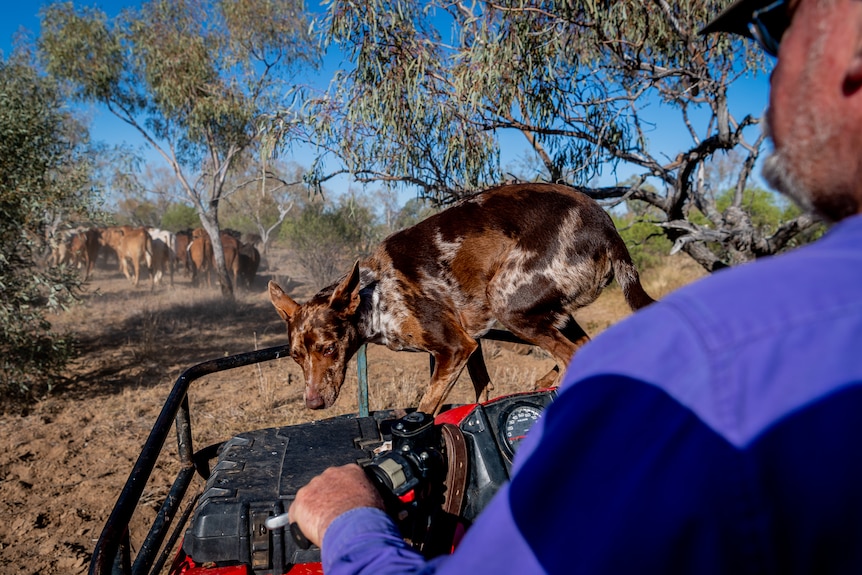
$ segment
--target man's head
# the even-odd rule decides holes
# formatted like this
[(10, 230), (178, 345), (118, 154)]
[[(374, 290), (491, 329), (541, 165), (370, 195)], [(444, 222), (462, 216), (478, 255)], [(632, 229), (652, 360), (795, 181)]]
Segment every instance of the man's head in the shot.
[(802, 205), (834, 222), (862, 211), (862, 0), (738, 0), (703, 29), (703, 33), (724, 31), (743, 35), (758, 41), (768, 53), (779, 56), (771, 81), (770, 106), (767, 114), (768, 129), (775, 148), (764, 164), (764, 176), (770, 184)]

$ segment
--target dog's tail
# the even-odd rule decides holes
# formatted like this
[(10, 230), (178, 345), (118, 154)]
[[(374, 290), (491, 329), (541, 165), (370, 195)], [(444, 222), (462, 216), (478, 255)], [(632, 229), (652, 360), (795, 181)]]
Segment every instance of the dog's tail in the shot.
[(612, 253), (612, 258), (615, 278), (621, 287), (626, 301), (634, 312), (655, 302), (653, 298), (647, 294), (642, 285), (637, 270), (633, 264), (631, 257), (621, 238)]

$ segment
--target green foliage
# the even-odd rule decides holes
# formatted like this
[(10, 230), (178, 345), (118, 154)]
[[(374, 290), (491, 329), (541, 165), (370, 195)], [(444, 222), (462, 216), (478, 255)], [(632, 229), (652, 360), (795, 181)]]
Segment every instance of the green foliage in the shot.
[[(799, 209), (790, 202), (773, 192), (759, 188), (745, 188), (740, 205), (749, 216), (754, 226), (765, 235), (772, 234), (778, 229), (779, 225), (799, 215)], [(732, 205), (734, 198), (734, 190), (728, 190), (718, 196), (716, 200), (716, 206), (721, 213)]]
[(353, 261), (366, 255), (376, 239), (373, 211), (353, 198), (349, 198), (336, 205), (319, 202), (313, 202), (304, 207), (296, 218), (285, 221), (280, 234), (288, 243), (293, 254), (303, 266), (315, 284), (320, 287), (327, 285), (346, 272)]
[(195, 209), (187, 204), (181, 203), (171, 203), (166, 209), (159, 224), (159, 227), (175, 232), (191, 228), (196, 228), (200, 226), (200, 219)]
[(73, 219), (88, 220), (93, 191), (89, 179), (92, 162), (84, 147), (81, 127), (63, 112), (61, 93), (53, 82), (38, 75), (33, 68), (21, 62), (3, 60), (0, 64), (0, 390), (5, 404), (25, 399), (55, 383), (60, 377), (63, 368), (73, 355), (73, 341), (70, 335), (53, 332), (46, 315), (73, 302), (81, 285), (77, 273), (64, 267), (48, 268), (41, 265), (47, 246), (46, 238), (51, 234), (55, 221)]
[(411, 198), (405, 204), (399, 212), (392, 226), (394, 230), (400, 230), (412, 226), (416, 224), (437, 212), (438, 210), (430, 205), (430, 202), (422, 198)]
[(330, 2), (325, 29), (326, 41), (337, 44), (353, 63), (352, 69), (336, 73), (332, 94), (309, 100), (307, 117), (318, 137), (327, 142), (327, 149), (336, 149), (341, 160), (361, 179), (372, 179), (392, 173), (396, 179), (421, 186), (432, 196), (437, 192), (474, 188), (493, 182), (498, 174), (496, 163), (498, 152), (493, 134), (461, 115), (460, 101), (448, 81), (452, 56), (431, 21), (434, 6), (421, 2), (384, 0), (360, 4), (349, 0)]
[(47, 65), (49, 71), (70, 81), (81, 98), (92, 101), (104, 101), (116, 99), (125, 106), (133, 106), (137, 104), (131, 94), (124, 94), (119, 90), (125, 67), (120, 39), (110, 28), (104, 12), (91, 8), (76, 9), (72, 2), (58, 2), (41, 11), (41, 48), (44, 54), (49, 54)]
[(636, 216), (632, 212), (624, 215), (613, 215), (612, 218), (617, 229), (627, 246), (636, 268), (642, 272), (659, 264), (664, 256), (670, 252), (672, 244), (665, 236), (661, 228), (645, 218)]
[(70, 2), (52, 4), (41, 12), (40, 52), (50, 72), (70, 82), (80, 99), (110, 104), (112, 112), (142, 130), (151, 130), (154, 136), (175, 144), (174, 152), (185, 154), (190, 161), (207, 148), (244, 147), (255, 135), (254, 117), (273, 104), (271, 98), (279, 97), (274, 74), (279, 67), (289, 68), (301, 61), (312, 62), (317, 54), (310, 42), (302, 4), (291, 0), (234, 0), (230, 2), (202, 2), (179, 0), (147, 2), (138, 9), (129, 9), (112, 21), (100, 9), (76, 7)]
[[(714, 206), (723, 219), (734, 218), (733, 211), (742, 211), (745, 221), (736, 227), (765, 244), (773, 243), (776, 245), (765, 248), (760, 247), (756, 250), (757, 256), (770, 255), (809, 243), (821, 237), (827, 228), (822, 224), (816, 222), (796, 231), (788, 238), (784, 239), (783, 228), (802, 218), (803, 214), (795, 204), (775, 192), (756, 187), (747, 187), (738, 198), (735, 189), (727, 189), (716, 196)], [(747, 260), (749, 256), (746, 252), (740, 255), (738, 244), (747, 240), (742, 233), (738, 233), (725, 242), (711, 241), (706, 243), (706, 247), (720, 260), (734, 262)], [(688, 221), (697, 226), (708, 228), (712, 227), (711, 219), (695, 208), (688, 215)], [(783, 238), (779, 243), (774, 238)]]
[[(673, 245), (667, 238), (662, 227), (657, 224), (663, 220), (660, 211), (642, 202), (632, 201), (626, 203), (628, 210), (624, 215), (613, 214), (614, 222), (628, 247), (638, 269), (645, 269), (660, 263), (662, 257), (671, 252)], [(771, 238), (782, 226), (800, 216), (800, 210), (796, 205), (773, 192), (754, 187), (745, 189), (739, 203), (759, 238)], [(799, 246), (814, 240), (821, 236), (825, 228), (820, 224), (797, 234), (783, 249)], [(725, 243), (714, 241), (705, 245), (721, 260), (732, 260), (735, 256), (728, 246), (733, 246), (732, 242)], [(722, 213), (733, 208), (736, 201), (735, 190), (729, 189), (717, 195), (715, 205)], [(694, 225), (709, 228), (712, 222), (699, 210), (692, 210), (686, 219)]]
[(253, 221), (249, 214), (244, 213), (240, 211), (221, 209), (225, 212), (220, 217), (220, 227), (223, 229), (230, 229), (245, 233), (247, 232), (256, 233), (256, 229)]
[(120, 216), (117, 222), (119, 224), (126, 224), (136, 226), (158, 226), (160, 219), (161, 219), (159, 206), (151, 201), (138, 199), (138, 198), (127, 197), (118, 201), (118, 208)]
[(214, 34), (207, 34), (205, 27), (207, 20), (204, 13), (197, 13), (192, 3), (181, 2), (154, 2), (148, 5), (130, 22), (129, 35), (136, 48), (133, 53), (134, 63), (150, 93), (153, 102), (166, 122), (155, 130), (158, 137), (169, 137), (172, 130), (181, 129), (188, 145), (199, 145), (214, 137), (229, 145), (246, 146), (253, 110), (245, 100), (242, 92), (218, 72), (221, 60), (212, 57), (219, 49), (222, 39)]
[[(657, 176), (663, 157), (674, 157), (680, 150), (650, 150), (647, 133), (653, 121), (639, 111), (663, 100), (687, 114), (688, 107), (712, 108), (713, 118), (726, 115), (725, 88), (743, 66), (760, 69), (764, 56), (750, 45), (719, 37), (697, 38), (697, 30), (725, 6), (721, 0), (686, 0), (671, 4), (624, 0), (608, 3), (588, 1), (534, 4), (517, 1), (460, 3), (411, 0), (330, 0), (323, 29), (326, 42), (338, 45), (352, 64), (337, 73), (328, 95), (310, 101), (309, 110), (314, 130), (353, 172), (370, 179), (378, 177), (418, 184), (433, 196), (459, 195), (465, 189), (498, 182), (501, 176), (498, 164), (499, 135), (502, 130), (520, 131), (541, 158), (550, 181), (587, 182), (608, 163), (630, 162)], [(709, 130), (725, 129), (710, 120)], [(729, 139), (721, 146), (733, 147)]]
[[(337, 168), (365, 182), (381, 181), (415, 186), (442, 206), (476, 188), (500, 183), (505, 177), (499, 165), (502, 142), (520, 134), (541, 167), (526, 178), (571, 184), (597, 199), (633, 198), (654, 207), (666, 238), (709, 270), (781, 250), (811, 223), (803, 216), (777, 238), (751, 237), (745, 218), (722, 219), (703, 167), (715, 157), (732, 151), (734, 173), (730, 185), (745, 184), (764, 146), (760, 107), (749, 109), (728, 102), (728, 88), (742, 76), (764, 70), (767, 62), (757, 44), (726, 35), (698, 36), (698, 30), (726, 6), (726, 0), (680, 0), (674, 3), (633, 0), (532, 3), (518, 0), (462, 2), (403, 0), (329, 0), (322, 30), (325, 41), (340, 48), (348, 63), (336, 73), (326, 94), (307, 100), (308, 136), (336, 158)], [(633, 174), (628, 183), (596, 188), (593, 183), (607, 170)], [(732, 247), (733, 261), (723, 260), (706, 246), (712, 241), (731, 242), (742, 234), (746, 238)], [(326, 181), (325, 160), (315, 165), (311, 179)], [(687, 219), (699, 210), (706, 220), (698, 227)], [(655, 138), (672, 132), (675, 138)]]

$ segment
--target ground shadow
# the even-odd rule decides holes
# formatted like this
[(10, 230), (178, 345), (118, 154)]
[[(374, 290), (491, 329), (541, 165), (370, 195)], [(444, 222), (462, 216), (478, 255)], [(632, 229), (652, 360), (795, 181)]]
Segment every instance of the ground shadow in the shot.
[[(127, 387), (150, 387), (171, 382), (188, 367), (212, 359), (285, 343), (287, 338), (284, 325), (267, 300), (261, 296), (256, 302), (225, 300), (215, 297), (209, 300), (171, 303), (134, 312), (120, 321), (106, 322), (99, 333), (76, 334), (76, 346), (79, 356), (72, 374), (53, 388), (52, 394), (77, 399), (122, 392)], [(101, 306), (119, 306), (129, 299), (126, 294), (105, 293), (98, 296)], [(92, 306), (93, 312), (98, 314), (98, 307)]]

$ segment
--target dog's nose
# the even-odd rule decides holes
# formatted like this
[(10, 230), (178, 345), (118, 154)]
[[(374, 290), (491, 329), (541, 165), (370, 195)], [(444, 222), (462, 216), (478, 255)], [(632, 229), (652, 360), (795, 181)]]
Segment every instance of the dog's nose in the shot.
[(325, 405), (323, 398), (319, 394), (311, 395), (306, 393), (305, 403), (306, 401), (306, 407), (314, 410), (318, 409), (322, 409)]

